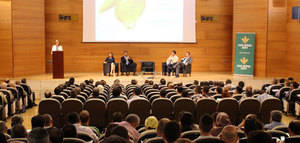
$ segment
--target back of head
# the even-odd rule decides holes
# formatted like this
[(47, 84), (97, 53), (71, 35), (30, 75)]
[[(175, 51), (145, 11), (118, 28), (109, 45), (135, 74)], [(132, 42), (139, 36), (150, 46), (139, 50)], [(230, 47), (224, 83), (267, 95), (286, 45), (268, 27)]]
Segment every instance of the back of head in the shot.
[(21, 79), (21, 83), (26, 84), (27, 82), (26, 78), (22, 78), (24, 79)]
[(41, 116), (44, 118), (44, 123), (45, 121), (44, 126), (50, 126), (53, 121), (52, 116), (49, 114), (45, 114)]
[(26, 138), (27, 136), (27, 132), (24, 126), (19, 124), (18, 124), (14, 126), (13, 125), (11, 132), (11, 137), (14, 138)]
[(272, 112), (271, 110), (271, 115), (272, 121), (281, 122), (282, 118), (282, 112), (278, 110), (273, 110)]
[(229, 79), (228, 78), (225, 82), (225, 84), (232, 84), (232, 81)]
[(115, 86), (112, 91), (112, 95), (115, 97), (116, 97), (120, 96), (121, 92), (122, 92), (122, 90), (120, 86)]
[(133, 126), (137, 126), (135, 128), (140, 124), (140, 119), (138, 115), (134, 114), (131, 114), (127, 115), (125, 120)]
[(201, 86), (196, 86), (195, 89), (194, 89), (196, 94), (201, 94)]
[(183, 96), (181, 97), (189, 97), (189, 93), (188, 90), (184, 90), (181, 95)]
[(62, 143), (63, 141), (63, 134), (62, 130), (61, 130), (57, 128), (49, 128), (48, 131), (49, 136), (51, 143)]
[(167, 91), (168, 90), (164, 89), (160, 91), (160, 96), (162, 97), (166, 97)]
[(102, 143), (129, 143), (128, 140), (125, 139), (121, 137), (116, 135), (111, 135), (113, 136), (106, 137), (103, 141)]
[(32, 117), (31, 121), (32, 129), (39, 127), (42, 128), (45, 126), (45, 118), (44, 120), (43, 116), (39, 115), (35, 115), (37, 116)]
[(133, 79), (132, 78), (131, 83), (132, 85), (136, 85), (137, 84), (137, 80)]
[(250, 132), (259, 130), (263, 130), (263, 124), (255, 118), (248, 118), (250, 119), (246, 119), (244, 127), (245, 133), (247, 135), (249, 135)]
[(37, 128), (33, 129), (29, 134), (28, 141), (30, 143), (50, 143), (49, 136), (49, 135), (46, 129), (42, 128)]
[(160, 119), (158, 124), (157, 131), (157, 136), (163, 136), (164, 131), (165, 127), (165, 126), (170, 120), (167, 118), (163, 118), (161, 119)]
[[(98, 97), (100, 92), (99, 93), (99, 88), (97, 87), (96, 86), (93, 90), (93, 95), (92, 93), (93, 97)], [(99, 87), (102, 86), (103, 87), (101, 84)]]
[(160, 84), (162, 85), (166, 85), (166, 81), (163, 77), (161, 80), (160, 78)]
[(134, 94), (137, 95), (141, 95), (142, 93), (142, 92), (140, 87), (136, 87), (134, 90)]
[(63, 130), (63, 137), (66, 138), (76, 138), (77, 136), (77, 131), (75, 126), (70, 124), (66, 125), (65, 125), (62, 130)]
[(272, 143), (272, 139), (271, 135), (270, 135), (267, 133), (263, 131), (254, 131), (250, 133), (248, 137), (248, 143)]
[(285, 83), (285, 79), (283, 78), (282, 77), (279, 81), (280, 84), (284, 84)]
[(45, 98), (51, 98), (52, 94), (51, 92), (47, 90), (47, 92), (46, 90), (44, 94)]
[(112, 122), (119, 122), (123, 121), (123, 117), (121, 112), (114, 112), (112, 115)]
[(76, 98), (77, 96), (77, 90), (75, 88), (71, 90), (70, 95), (71, 98)]
[(245, 85), (246, 84), (242, 81), (239, 81), (238, 86), (242, 88), (243, 89)]
[(208, 94), (209, 90), (209, 87), (208, 86), (204, 86), (202, 90), (203, 95), (204, 94)]
[(150, 117), (146, 118), (145, 123), (145, 128), (148, 129), (157, 129), (158, 125), (158, 121), (156, 117), (154, 116), (148, 116)]
[(181, 86), (177, 87), (177, 91), (178, 93), (182, 93), (184, 89), (182, 88), (184, 87)]
[(180, 136), (180, 125), (175, 121), (171, 121), (167, 123), (164, 130), (164, 138), (168, 143), (172, 143), (176, 141)]
[(206, 114), (202, 115), (204, 116), (201, 116), (199, 124), (199, 128), (201, 132), (208, 133), (209, 133), (213, 126), (213, 119), (210, 115)]
[(222, 94), (223, 90), (221, 87), (217, 87), (216, 90), (217, 95), (218, 94)]
[(88, 111), (86, 110), (84, 110), (80, 112), (80, 120), (82, 124), (88, 125), (88, 123), (90, 119), (90, 115)]
[(19, 115), (14, 115), (11, 119), (11, 127), (16, 126), (14, 125), (21, 124), (22, 125), (24, 121), (23, 117), (22, 117)]
[(252, 97), (253, 93), (252, 87), (251, 86), (247, 86), (246, 89), (246, 96), (248, 97)]
[(128, 131), (125, 127), (121, 126), (117, 126), (113, 128), (111, 134), (112, 135), (116, 135), (121, 137), (127, 140), (129, 139)]
[(79, 113), (73, 112), (71, 114), (70, 112), (67, 116), (67, 119), (70, 124), (80, 123), (78, 122), (80, 122), (80, 118), (78, 114)]
[(71, 85), (75, 83), (75, 78), (74, 77), (70, 77), (69, 80), (69, 82)]
[(197, 86), (199, 85), (199, 81), (198, 80), (194, 80), (193, 84)]
[(300, 120), (295, 120), (291, 122), (290, 122), (288, 127), (289, 131), (289, 132), (291, 136), (300, 135)]
[(216, 125), (219, 127), (223, 127), (227, 125), (230, 125), (231, 123), (230, 118), (228, 114), (224, 112), (221, 112), (217, 114), (216, 121)]
[(182, 126), (192, 126), (193, 124), (193, 115), (189, 112), (183, 112), (183, 113), (180, 120)]
[(238, 131), (237, 127), (236, 127), (232, 125), (227, 125), (229, 126), (225, 126), (222, 130), (222, 131), (220, 135), (220, 139), (225, 142), (228, 143), (236, 143), (238, 140), (238, 133), (237, 129)]
[(292, 89), (296, 89), (300, 86), (299, 85), (298, 83), (294, 81), (294, 82), (291, 83), (291, 86), (294, 88)]

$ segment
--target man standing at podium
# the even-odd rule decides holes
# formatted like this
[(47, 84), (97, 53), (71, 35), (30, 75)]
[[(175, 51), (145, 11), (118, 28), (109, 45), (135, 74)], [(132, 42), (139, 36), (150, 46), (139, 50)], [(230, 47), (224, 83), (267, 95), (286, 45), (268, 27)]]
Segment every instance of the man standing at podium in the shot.
[(59, 40), (56, 40), (55, 46), (54, 44), (52, 47), (51, 54), (53, 54), (53, 52), (58, 51), (63, 51), (63, 48), (60, 44)]

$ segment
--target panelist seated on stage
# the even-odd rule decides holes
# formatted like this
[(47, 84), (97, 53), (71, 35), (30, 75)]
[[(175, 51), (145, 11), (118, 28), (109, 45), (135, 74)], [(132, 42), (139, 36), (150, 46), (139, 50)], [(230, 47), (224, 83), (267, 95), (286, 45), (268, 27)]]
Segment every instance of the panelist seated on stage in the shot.
[(128, 57), (128, 51), (124, 51), (124, 56), (121, 57), (121, 71), (123, 75), (123, 72), (126, 72), (126, 75), (129, 75), (130, 71), (131, 72), (135, 73), (133, 74), (136, 75), (136, 69), (137, 65), (129, 55)]
[(111, 75), (115, 76), (115, 74), (117, 70), (116, 68), (118, 68), (118, 65), (115, 61), (115, 59), (112, 52), (111, 51), (106, 59), (105, 58), (104, 65), (104, 73), (106, 76), (106, 73), (110, 73), (108, 74)]
[(190, 52), (186, 52), (186, 56), (180, 60), (182, 61), (180, 62), (179, 62), (175, 65), (176, 77), (180, 77), (179, 76), (180, 69), (184, 70), (183, 71), (184, 76), (187, 72), (187, 66), (192, 64), (192, 58), (190, 56)]
[(51, 54), (53, 54), (53, 52), (58, 51), (63, 51), (63, 48), (59, 41), (60, 40), (56, 40), (55, 46), (54, 44), (52, 47)]
[(173, 72), (174, 72), (175, 66), (177, 64), (178, 60), (178, 55), (177, 57), (176, 52), (174, 49), (171, 53), (171, 54), (167, 60), (166, 62), (167, 68), (168, 76), (170, 76), (170, 73)]

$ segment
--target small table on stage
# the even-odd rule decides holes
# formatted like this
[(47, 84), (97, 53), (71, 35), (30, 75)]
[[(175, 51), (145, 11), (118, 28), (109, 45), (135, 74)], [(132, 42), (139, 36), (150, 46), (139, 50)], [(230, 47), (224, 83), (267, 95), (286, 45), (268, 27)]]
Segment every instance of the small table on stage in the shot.
[(52, 55), (53, 61), (53, 78), (56, 79), (60, 78), (64, 78), (64, 52), (62, 51), (54, 51)]

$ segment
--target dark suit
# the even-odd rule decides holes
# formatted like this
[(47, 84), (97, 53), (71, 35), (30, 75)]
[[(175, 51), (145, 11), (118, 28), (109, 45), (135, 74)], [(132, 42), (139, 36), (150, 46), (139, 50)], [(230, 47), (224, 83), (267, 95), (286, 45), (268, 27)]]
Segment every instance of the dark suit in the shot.
[(122, 66), (121, 68), (123, 69), (122, 72), (126, 72), (126, 74), (129, 74), (129, 72), (134, 72), (135, 75), (136, 71), (137, 64), (130, 58), (127, 60), (126, 59), (123, 55), (121, 58), (121, 65), (122, 63), (121, 67)]
[(183, 69), (183, 73), (186, 74), (186, 69), (187, 71), (186, 67), (186, 63), (187, 65), (192, 64), (192, 58), (190, 57), (187, 58), (186, 56), (183, 60), (180, 60), (182, 61), (178, 63), (175, 65), (176, 73), (177, 78), (179, 76), (179, 72), (182, 67)]

